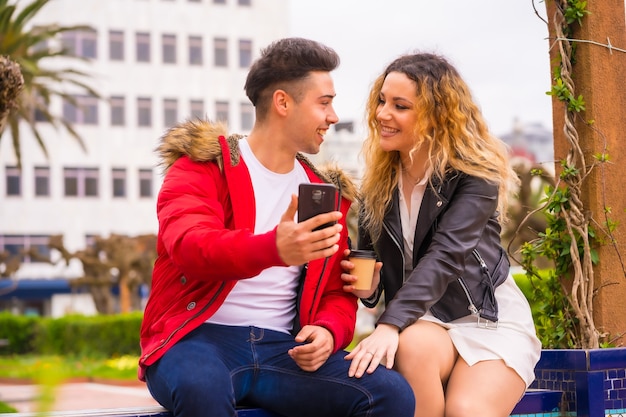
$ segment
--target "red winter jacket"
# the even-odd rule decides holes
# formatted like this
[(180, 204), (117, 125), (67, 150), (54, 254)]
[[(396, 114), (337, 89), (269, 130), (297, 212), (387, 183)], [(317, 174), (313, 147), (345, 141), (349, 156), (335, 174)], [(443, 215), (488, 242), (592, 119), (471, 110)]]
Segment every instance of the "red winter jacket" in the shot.
[[(154, 363), (172, 346), (214, 314), (238, 280), (252, 277), (269, 267), (285, 265), (279, 257), (276, 245), (276, 229), (260, 235), (254, 235), (255, 207), (254, 194), (248, 170), (239, 153), (238, 142), (241, 136), (226, 137), (223, 127), (202, 121), (185, 123), (169, 130), (158, 148), (166, 174), (158, 197), (157, 210), (159, 225), (157, 248), (158, 255), (153, 272), (151, 293), (145, 309), (140, 336), (141, 351), (139, 378), (144, 381), (145, 368)], [(328, 177), (315, 169), (302, 155), (297, 156), (312, 182), (323, 182), (325, 178), (333, 178), (342, 191), (341, 205), (343, 229), (339, 251), (331, 258), (321, 278), (324, 260), (309, 261), (301, 296), (299, 313), (300, 325), (316, 325), (326, 327), (333, 335), (335, 350), (342, 349), (352, 341), (358, 298), (342, 290), (340, 259), (348, 243), (347, 213), (356, 192), (351, 182), (337, 170), (327, 173)]]

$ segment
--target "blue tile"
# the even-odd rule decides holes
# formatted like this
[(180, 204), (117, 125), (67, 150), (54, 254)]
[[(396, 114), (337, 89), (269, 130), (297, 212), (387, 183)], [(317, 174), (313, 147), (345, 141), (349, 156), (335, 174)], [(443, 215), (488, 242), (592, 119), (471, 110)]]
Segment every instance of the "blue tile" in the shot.
[(537, 390), (527, 390), (525, 394), (513, 410), (513, 414), (531, 413), (538, 413), (552, 411), (559, 411), (563, 394), (563, 393), (559, 391)]
[(611, 369), (624, 368), (626, 363), (626, 348), (620, 347), (622, 348), (611, 348), (593, 349), (588, 351), (589, 355), (589, 370)]
[(542, 350), (540, 359), (537, 365), (538, 368), (543, 369), (584, 369), (586, 362), (586, 354), (584, 350), (580, 349), (547, 349)]

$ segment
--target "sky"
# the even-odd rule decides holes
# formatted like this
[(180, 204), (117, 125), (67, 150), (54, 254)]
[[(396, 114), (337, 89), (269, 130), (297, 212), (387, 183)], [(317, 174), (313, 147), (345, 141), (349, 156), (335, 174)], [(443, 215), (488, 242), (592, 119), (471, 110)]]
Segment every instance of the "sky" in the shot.
[(550, 72), (548, 30), (546, 23), (537, 16), (535, 9), (542, 18), (546, 20), (545, 1), (539, 0), (527, 0), (290, 0), (290, 36), (301, 36), (319, 41), (335, 49), (341, 57), (341, 65), (333, 74), (336, 92), (335, 109), (341, 121), (353, 121), (359, 126), (363, 125), (365, 100), (372, 82), (384, 70), (385, 66), (399, 55), (416, 51), (437, 53), (447, 57), (466, 81), (492, 132), (497, 135), (509, 133), (516, 122), (523, 124), (539, 123), (552, 131), (551, 97), (545, 94), (550, 88)]

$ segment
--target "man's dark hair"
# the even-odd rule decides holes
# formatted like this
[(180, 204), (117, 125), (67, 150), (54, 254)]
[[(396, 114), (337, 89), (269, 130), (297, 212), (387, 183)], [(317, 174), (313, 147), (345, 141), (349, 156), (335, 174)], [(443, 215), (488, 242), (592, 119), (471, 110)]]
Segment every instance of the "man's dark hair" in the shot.
[(329, 72), (338, 67), (340, 60), (338, 54), (331, 48), (312, 40), (300, 38), (286, 38), (274, 42), (261, 51), (261, 56), (253, 63), (248, 74), (244, 88), (246, 94), (257, 110), (257, 117), (262, 117), (267, 113), (270, 97), (276, 89), (282, 89), (292, 95), (296, 101), (300, 99), (301, 90), (297, 88), (297, 82), (306, 79), (311, 71), (324, 71)]

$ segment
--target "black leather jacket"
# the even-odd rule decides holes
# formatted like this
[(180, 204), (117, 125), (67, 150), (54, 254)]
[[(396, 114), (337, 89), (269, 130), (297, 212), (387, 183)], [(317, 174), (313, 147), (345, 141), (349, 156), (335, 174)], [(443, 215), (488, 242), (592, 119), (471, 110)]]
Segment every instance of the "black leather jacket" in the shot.
[(445, 181), (427, 186), (418, 217), (414, 240), (412, 273), (405, 278), (403, 241), (400, 217), (398, 189), (394, 192), (393, 199), (384, 219), (383, 230), (377, 242), (372, 243), (367, 233), (361, 227), (359, 231), (359, 248), (374, 249), (383, 265), (380, 284), (375, 294), (362, 302), (369, 307), (375, 307), (384, 290), (386, 307), (378, 322), (395, 325), (402, 330), (413, 323), (429, 309), (438, 318), (446, 322), (472, 314), (476, 315), (479, 322), (489, 326), (497, 322), (498, 310), (494, 294), (495, 288), (508, 278), (510, 264), (500, 240), (501, 227), (497, 219), (497, 186), (479, 178), (460, 173), (447, 176)]

